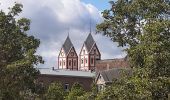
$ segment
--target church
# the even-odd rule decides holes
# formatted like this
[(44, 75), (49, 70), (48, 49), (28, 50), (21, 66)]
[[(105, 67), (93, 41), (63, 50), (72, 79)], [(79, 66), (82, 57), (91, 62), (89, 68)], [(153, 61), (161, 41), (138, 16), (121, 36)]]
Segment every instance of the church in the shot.
[(100, 60), (101, 59), (101, 55), (96, 43), (93, 38), (91, 33), (89, 33), (88, 37), (87, 37), (82, 46), (79, 55), (77, 54), (73, 44), (72, 43), (70, 38), (68, 35), (64, 43), (61, 48), (60, 53), (59, 51), (58, 62), (58, 69), (66, 69), (71, 70), (88, 71), (95, 71), (95, 68), (96, 60)]
[(43, 84), (48, 85), (53, 82), (58, 81), (60, 81), (63, 85), (65, 91), (69, 91), (74, 83), (77, 82), (82, 85), (83, 88), (87, 91), (88, 91), (91, 89), (91, 85), (94, 81), (95, 77), (95, 67), (97, 60), (99, 60), (101, 59), (101, 55), (96, 43), (93, 38), (92, 34), (90, 32), (82, 45), (81, 49), (79, 54), (78, 55), (71, 40), (68, 34), (67, 38), (61, 47), (60, 51), (58, 55), (58, 66), (56, 69), (55, 67), (51, 68), (40, 68), (39, 70), (41, 74), (39, 75), (38, 80), (40, 82)]
[[(127, 57), (119, 59), (107, 59), (101, 60), (101, 54), (93, 37), (91, 33), (90, 32), (82, 45), (82, 46), (80, 51), (78, 55), (71, 40), (68, 34), (67, 38), (61, 47), (60, 51), (58, 55), (58, 67), (46, 68), (40, 68), (39, 70), (41, 74), (39, 75), (38, 80), (40, 82), (46, 85), (48, 85), (53, 82), (58, 81), (62, 83), (65, 91), (69, 91), (74, 83), (77, 82), (82, 85), (82, 86), (86, 91), (90, 91), (92, 82), (95, 82), (96, 78), (100, 73), (102, 73), (110, 69), (116, 68), (121, 69), (119, 68), (124, 68), (128, 67), (128, 62)], [(98, 81), (101, 81), (99, 80), (95, 83), (99, 83), (98, 85), (102, 87), (103, 83), (101, 85)], [(112, 71), (117, 74), (117, 70), (116, 72)], [(111, 72), (109, 71), (108, 71), (109, 73)]]

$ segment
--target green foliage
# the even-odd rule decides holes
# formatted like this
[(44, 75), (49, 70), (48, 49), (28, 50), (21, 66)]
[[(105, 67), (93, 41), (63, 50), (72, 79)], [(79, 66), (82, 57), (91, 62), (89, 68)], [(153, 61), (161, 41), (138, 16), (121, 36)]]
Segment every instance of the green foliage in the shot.
[(169, 14), (170, 6), (169, 0), (148, 0), (147, 2), (144, 0), (119, 0), (116, 2), (112, 2), (111, 5), (112, 5), (111, 9), (103, 11), (104, 22), (98, 25), (97, 28), (98, 30), (103, 32), (104, 34), (105, 35), (111, 37), (112, 40), (119, 43), (119, 46), (123, 46), (127, 45), (131, 47), (131, 46), (135, 46), (140, 43), (139, 38), (140, 38), (139, 35), (143, 34), (143, 27), (147, 24), (151, 22), (161, 20), (159, 21), (166, 19)]
[(115, 2), (110, 2), (112, 6), (111, 9), (103, 11), (104, 22), (97, 26), (98, 31), (102, 32), (105, 36), (109, 36), (114, 42), (118, 42), (120, 46), (126, 46), (127, 48), (126, 50), (128, 54), (128, 59), (130, 63), (129, 63), (133, 71), (133, 76), (129, 78), (123, 78), (116, 81), (113, 81), (113, 85), (109, 88), (105, 90), (102, 94), (98, 96), (99, 100), (107, 97), (112, 99), (129, 100), (167, 100), (167, 95), (170, 94), (170, 0), (147, 0), (149, 1), (144, 0), (119, 0)]
[(96, 97), (98, 93), (97, 89), (97, 85), (94, 83), (92, 83), (91, 87), (91, 91), (87, 92), (83, 92), (85, 93), (83, 95), (78, 97), (77, 100), (95, 100)]
[(91, 97), (91, 92), (87, 92), (85, 93), (81, 96), (79, 96), (78, 95), (77, 100), (93, 100), (95, 99)]
[(64, 89), (61, 83), (59, 82), (53, 82), (55, 83), (51, 83), (48, 88), (46, 96), (47, 100), (64, 100)]
[(85, 92), (81, 85), (78, 83), (74, 83), (71, 89), (71, 90), (68, 95), (67, 100), (76, 100), (85, 94)]
[(40, 43), (40, 41), (32, 36), (26, 34), (29, 29), (30, 25), (30, 20), (25, 18), (16, 19), (16, 18), (22, 11), (22, 7), (24, 7), (20, 4), (16, 4), (11, 8), (10, 8), (8, 13), (6, 13), (1, 10), (0, 13), (0, 77), (0, 98), (4, 99), (15, 100), (15, 99), (19, 100), (24, 98), (26, 94), (34, 93), (35, 87), (35, 78), (36, 80), (38, 73), (39, 75), (39, 71), (34, 68), (34, 64), (35, 65), (39, 63), (43, 63), (42, 58), (41, 56), (35, 55), (36, 50), (38, 47)]
[(95, 95), (96, 95), (98, 91), (97, 88), (97, 84), (96, 83), (92, 83), (91, 88), (91, 92)]

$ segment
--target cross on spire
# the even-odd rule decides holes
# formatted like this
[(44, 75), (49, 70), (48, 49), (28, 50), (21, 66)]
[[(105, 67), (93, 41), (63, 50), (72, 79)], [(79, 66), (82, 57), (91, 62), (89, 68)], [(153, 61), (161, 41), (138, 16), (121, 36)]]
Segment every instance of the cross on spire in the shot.
[(68, 26), (68, 38), (69, 36), (70, 28)]
[(90, 34), (91, 32), (91, 16), (90, 18)]

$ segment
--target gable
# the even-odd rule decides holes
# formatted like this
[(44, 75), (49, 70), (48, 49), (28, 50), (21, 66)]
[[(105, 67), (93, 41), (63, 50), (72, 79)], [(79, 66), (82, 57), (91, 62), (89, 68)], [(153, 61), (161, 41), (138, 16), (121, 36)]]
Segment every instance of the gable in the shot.
[(66, 56), (65, 52), (63, 48), (61, 48), (59, 55), (59, 57), (66, 57)]
[(68, 57), (77, 57), (77, 54), (74, 48), (75, 47), (72, 47), (69, 52), (68, 55)]
[(81, 47), (80, 55), (88, 54), (88, 52), (86, 47), (83, 43), (82, 49)]
[(96, 42), (92, 47), (90, 51), (90, 54), (100, 55), (100, 52), (96, 44)]
[(105, 84), (105, 81), (102, 75), (102, 74), (99, 73), (96, 80), (96, 84)]

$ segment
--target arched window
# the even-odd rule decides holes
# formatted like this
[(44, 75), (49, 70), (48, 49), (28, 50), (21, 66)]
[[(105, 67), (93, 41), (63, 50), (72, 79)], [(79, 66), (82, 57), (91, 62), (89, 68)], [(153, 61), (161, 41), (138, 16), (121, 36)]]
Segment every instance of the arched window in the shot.
[(69, 83), (65, 83), (64, 88), (64, 90), (68, 92), (69, 90)]
[(83, 50), (83, 54), (85, 54), (85, 50)]
[(74, 56), (74, 52), (71, 52), (71, 56)]
[(83, 59), (82, 57), (81, 62), (83, 65)]
[(60, 67), (62, 65), (61, 62), (62, 64), (61, 60), (59, 63), (60, 63)]
[(85, 62), (87, 63), (87, 58), (85, 58)]
[(94, 49), (94, 54), (96, 54), (96, 49)]
[(74, 66), (76, 66), (76, 60), (74, 60)]
[(91, 59), (91, 64), (95, 63), (94, 62), (94, 59), (92, 57)]
[(69, 60), (69, 66), (71, 66), (71, 60)]

